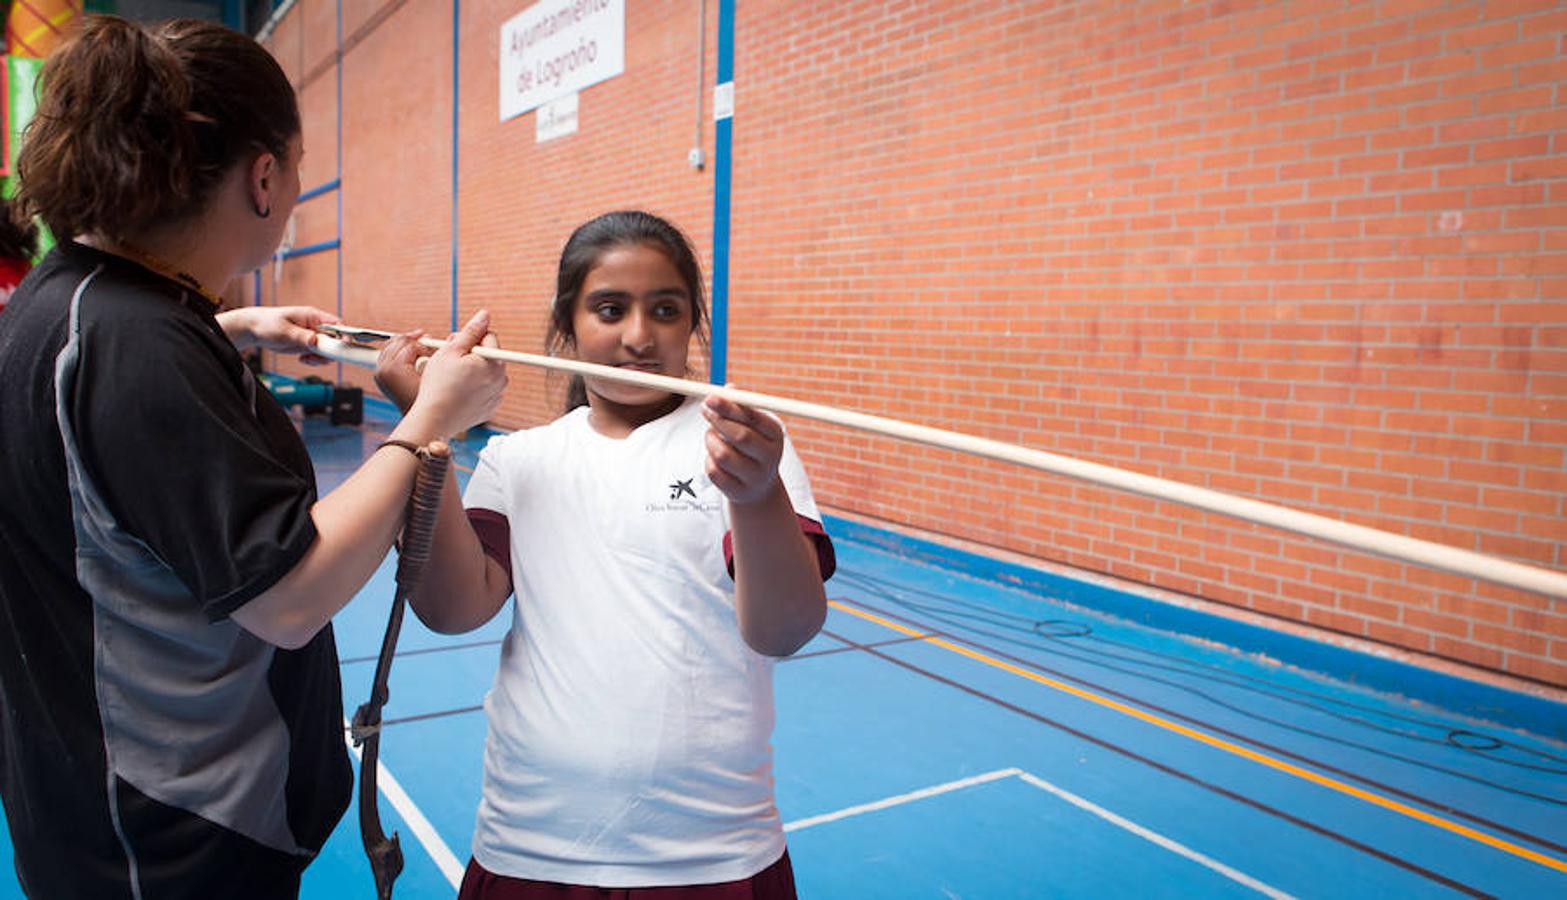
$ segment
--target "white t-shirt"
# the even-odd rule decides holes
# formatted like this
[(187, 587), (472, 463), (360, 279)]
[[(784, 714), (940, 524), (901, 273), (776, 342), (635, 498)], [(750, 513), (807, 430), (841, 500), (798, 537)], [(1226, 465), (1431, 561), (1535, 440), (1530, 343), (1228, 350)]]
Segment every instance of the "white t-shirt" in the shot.
[[(751, 650), (739, 633), (722, 542), (729, 528), (728, 503), (704, 473), (706, 422), (695, 399), (617, 441), (594, 431), (582, 406), (548, 425), (497, 436), (483, 450), (464, 497), (466, 507), (499, 512), (509, 522), (515, 605), (495, 681), (484, 703), (488, 717), (484, 785), (473, 845), (474, 858), (487, 870), (512, 877), (609, 887), (703, 884), (748, 878), (777, 860), (785, 845), (773, 797), (770, 736), (773, 725), (772, 659)], [(797, 514), (821, 521), (802, 466), (787, 440), (779, 472)]]

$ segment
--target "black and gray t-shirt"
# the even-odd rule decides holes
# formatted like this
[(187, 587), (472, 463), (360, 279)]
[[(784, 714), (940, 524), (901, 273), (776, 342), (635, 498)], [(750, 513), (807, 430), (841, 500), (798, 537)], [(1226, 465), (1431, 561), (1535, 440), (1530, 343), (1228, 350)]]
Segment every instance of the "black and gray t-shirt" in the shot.
[(24, 890), (35, 896), (147, 897), (272, 896), (288, 893), (345, 810), (351, 792), (335, 644), (329, 627), (297, 652), (277, 649), (239, 627), (228, 616), (291, 570), (314, 540), (314, 474), (306, 451), (285, 412), (256, 384), (202, 296), (117, 257), (69, 242), (53, 250), (20, 287), (0, 317), (0, 773), (0, 784)]

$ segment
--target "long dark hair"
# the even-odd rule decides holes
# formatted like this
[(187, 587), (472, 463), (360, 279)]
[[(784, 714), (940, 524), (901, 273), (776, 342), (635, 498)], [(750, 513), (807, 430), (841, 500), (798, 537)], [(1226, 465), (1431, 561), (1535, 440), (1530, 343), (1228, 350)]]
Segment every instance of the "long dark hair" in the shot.
[[(582, 287), (588, 275), (606, 252), (623, 246), (648, 246), (664, 254), (680, 275), (690, 299), (693, 331), (701, 347), (706, 351), (706, 304), (700, 263), (688, 239), (678, 228), (663, 218), (646, 212), (633, 210), (605, 213), (579, 226), (568, 239), (560, 257), (556, 288), (546, 338), (546, 348), (552, 355), (575, 347), (574, 316)], [(581, 376), (573, 376), (567, 391), (565, 409), (569, 410), (588, 403), (585, 384)]]
[(41, 98), (18, 159), (20, 213), (38, 216), (61, 239), (91, 232), (122, 240), (153, 226), (184, 222), (204, 210), (217, 184), (246, 154), (268, 152), (283, 160), (291, 140), (301, 132), (295, 91), (274, 58), (250, 37), (212, 23), (183, 18), (148, 27), (112, 15), (86, 15), (79, 32), (50, 55), (41, 74)]

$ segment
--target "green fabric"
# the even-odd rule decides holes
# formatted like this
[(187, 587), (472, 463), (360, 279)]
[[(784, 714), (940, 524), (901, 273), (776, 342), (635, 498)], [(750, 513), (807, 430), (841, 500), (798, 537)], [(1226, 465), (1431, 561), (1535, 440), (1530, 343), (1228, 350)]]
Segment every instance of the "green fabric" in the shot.
[[(8, 55), (4, 58), (7, 69), (8, 98), (6, 126), (9, 130), (10, 150), (8, 169), (14, 175), (6, 177), (0, 190), (6, 198), (14, 197), (16, 162), (20, 151), (22, 135), (36, 112), (36, 86), (44, 60), (34, 58)], [(37, 246), (39, 258), (55, 245), (55, 239), (40, 222)]]

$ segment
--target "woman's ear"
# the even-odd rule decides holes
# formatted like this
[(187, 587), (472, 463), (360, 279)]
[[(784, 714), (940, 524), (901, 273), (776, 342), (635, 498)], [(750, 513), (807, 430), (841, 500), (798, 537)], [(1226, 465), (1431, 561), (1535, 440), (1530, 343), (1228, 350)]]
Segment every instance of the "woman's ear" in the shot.
[(257, 217), (264, 218), (270, 216), (272, 199), (271, 194), (273, 183), (278, 176), (278, 159), (269, 152), (262, 152), (251, 162), (247, 176), (247, 191)]

